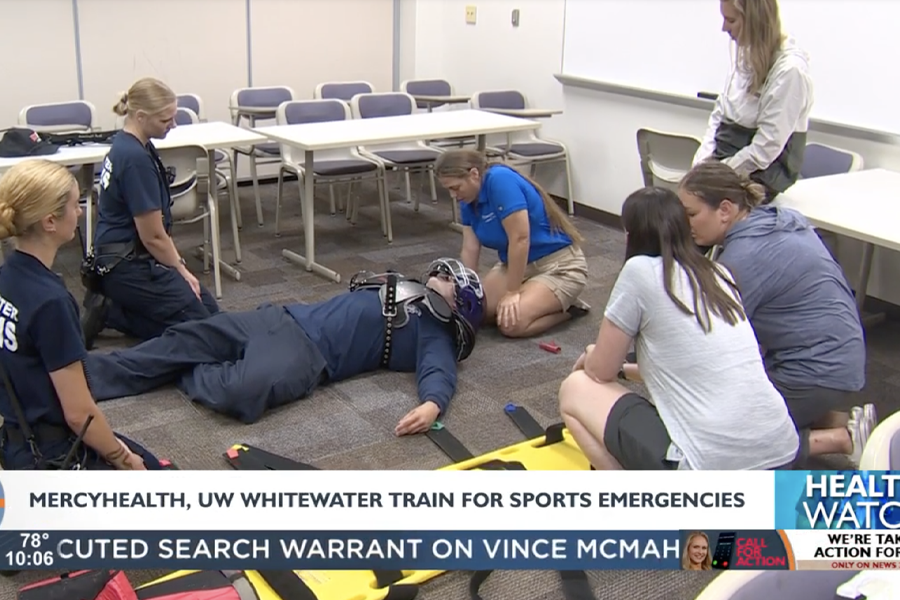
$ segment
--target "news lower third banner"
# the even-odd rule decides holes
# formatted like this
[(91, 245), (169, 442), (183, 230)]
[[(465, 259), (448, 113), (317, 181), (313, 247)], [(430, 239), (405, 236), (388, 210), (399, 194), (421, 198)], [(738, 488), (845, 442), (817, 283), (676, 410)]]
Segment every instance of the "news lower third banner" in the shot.
[(811, 570), (900, 569), (900, 472), (828, 471), (739, 472), (460, 471), (298, 471), (16, 472), (0, 472), (0, 570), (121, 568), (126, 569), (161, 569), (484, 570), (491, 569), (594, 570), (632, 569)]

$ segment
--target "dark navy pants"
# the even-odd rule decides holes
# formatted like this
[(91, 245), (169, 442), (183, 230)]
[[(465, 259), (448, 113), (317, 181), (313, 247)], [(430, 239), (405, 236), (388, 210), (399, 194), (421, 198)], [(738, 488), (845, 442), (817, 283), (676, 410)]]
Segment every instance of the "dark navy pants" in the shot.
[[(2, 466), (4, 470), (30, 470), (35, 468), (34, 458), (27, 444), (23, 442), (13, 443), (4, 432), (2, 436), (4, 441)], [(114, 468), (93, 449), (82, 444), (72, 463), (82, 464), (82, 468), (89, 470), (110, 470)], [(149, 470), (161, 470), (162, 466), (158, 458), (141, 445), (134, 441), (120, 434), (114, 434), (127, 445), (131, 451), (142, 458), (145, 466)], [(67, 455), (76, 436), (72, 434), (68, 440), (47, 444), (43, 444), (38, 440), (42, 456), (46, 459), (61, 459)]]
[(173, 382), (192, 400), (216, 412), (230, 416), (246, 423), (256, 422), (266, 410), (293, 402), (306, 396), (324, 381), (326, 363), (318, 349), (293, 317), (281, 306), (266, 305), (254, 311), (215, 314), (207, 319), (186, 322), (170, 327), (160, 336), (132, 347), (107, 354), (91, 353), (85, 363), (90, 387), (95, 399), (99, 401), (141, 394)]
[(188, 321), (206, 318), (221, 311), (214, 297), (201, 283), (201, 299), (197, 298), (187, 281), (173, 268), (163, 265), (152, 259), (136, 259), (121, 261), (102, 278), (103, 295), (111, 301), (105, 325), (126, 335), (142, 340), (152, 339), (160, 335), (169, 326)]

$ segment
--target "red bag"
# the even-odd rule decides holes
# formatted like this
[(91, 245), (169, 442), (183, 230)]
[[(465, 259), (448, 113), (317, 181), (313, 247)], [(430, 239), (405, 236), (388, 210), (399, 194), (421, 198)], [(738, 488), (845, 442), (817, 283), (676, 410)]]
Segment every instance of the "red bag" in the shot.
[(17, 596), (18, 600), (137, 600), (136, 594), (131, 584), (124, 573), (119, 570), (83, 570), (64, 574), (59, 576), (24, 586), (19, 590)]

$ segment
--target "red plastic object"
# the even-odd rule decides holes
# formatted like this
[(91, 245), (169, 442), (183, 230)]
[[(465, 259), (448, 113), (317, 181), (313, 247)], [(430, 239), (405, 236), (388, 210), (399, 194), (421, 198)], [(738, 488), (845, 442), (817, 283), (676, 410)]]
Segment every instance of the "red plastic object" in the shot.
[(560, 353), (562, 348), (554, 342), (542, 342), (538, 344), (540, 348), (548, 352), (555, 353)]
[(172, 463), (168, 460), (164, 459), (160, 459), (159, 462), (161, 466), (166, 467), (171, 466)]
[(234, 459), (238, 457), (238, 452), (235, 448), (230, 448), (226, 453), (227, 457), (231, 459)]

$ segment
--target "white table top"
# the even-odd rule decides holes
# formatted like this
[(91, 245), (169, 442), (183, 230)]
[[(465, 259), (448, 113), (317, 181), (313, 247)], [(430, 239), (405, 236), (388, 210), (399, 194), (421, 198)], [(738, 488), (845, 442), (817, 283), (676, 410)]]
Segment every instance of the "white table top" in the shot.
[(777, 197), (773, 204), (798, 210), (813, 224), (829, 231), (883, 247), (900, 251), (900, 173), (883, 169), (866, 169), (850, 173), (799, 180), (786, 191)]
[(164, 139), (152, 141), (155, 147), (161, 149), (166, 149), (190, 145), (197, 145), (202, 146), (208, 150), (228, 148), (264, 143), (268, 140), (265, 137), (247, 129), (224, 122), (205, 122), (179, 126), (171, 130)]
[(490, 108), (482, 108), (479, 110), (511, 116), (527, 118), (537, 118), (548, 117), (559, 114), (562, 114), (563, 111), (559, 109), (544, 109), (536, 108), (514, 109)]
[(412, 94), (413, 98), (419, 101), (430, 103), (437, 103), (456, 104), (470, 102), (471, 97), (467, 95), (451, 95), (447, 96), (439, 95), (432, 95)]
[(366, 119), (357, 119), (307, 124), (258, 127), (255, 131), (271, 139), (305, 150), (319, 150), (350, 147), (357, 145), (378, 144), (491, 134), (536, 129), (540, 127), (539, 122), (474, 110), (451, 111)]
[(33, 156), (9, 158), (0, 158), (0, 173), (23, 161), (38, 159), (44, 159), (67, 166), (77, 166), (102, 162), (109, 150), (109, 145), (101, 144), (87, 144), (79, 146), (63, 146), (54, 154), (43, 156)]

